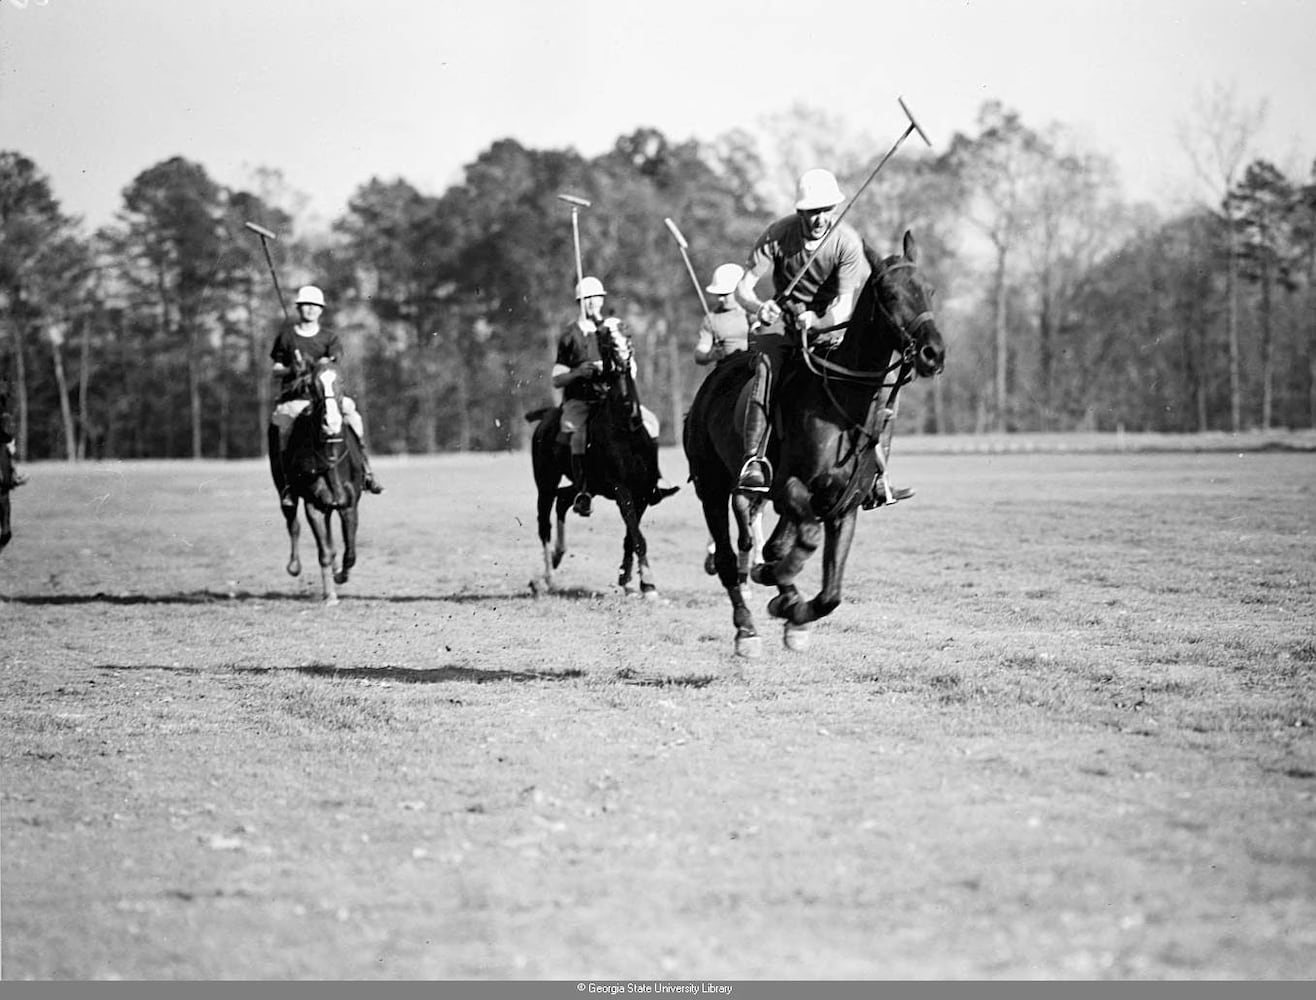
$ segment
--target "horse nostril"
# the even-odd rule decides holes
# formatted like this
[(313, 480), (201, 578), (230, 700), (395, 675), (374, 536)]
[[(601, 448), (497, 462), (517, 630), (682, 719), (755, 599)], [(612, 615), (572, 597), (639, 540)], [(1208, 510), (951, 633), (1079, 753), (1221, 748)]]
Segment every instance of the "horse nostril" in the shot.
[(920, 359), (926, 369), (936, 371), (941, 370), (944, 356), (943, 352), (929, 345), (925, 345), (920, 352)]

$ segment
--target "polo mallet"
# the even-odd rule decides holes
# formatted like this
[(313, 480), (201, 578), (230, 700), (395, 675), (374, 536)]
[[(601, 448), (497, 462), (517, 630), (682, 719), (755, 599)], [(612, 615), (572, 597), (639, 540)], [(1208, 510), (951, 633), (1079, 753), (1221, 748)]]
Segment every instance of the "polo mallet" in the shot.
[(267, 240), (277, 240), (276, 234), (269, 230), (249, 221), (244, 223), (245, 227), (259, 236), (266, 260), (271, 274), (278, 299), (286, 322), (290, 320), (275, 268), (268, 247)]
[(700, 284), (688, 254), (688, 243), (671, 218), (665, 218), (664, 222), (677, 242), (687, 270), (698, 294), (705, 316), (711, 321), (711, 314), (705, 297), (703, 288)]
[[(580, 207), (588, 208), (591, 204), (589, 200), (566, 194), (557, 194), (559, 199), (571, 205), (573, 237), (577, 278), (577, 289), (583, 280), (583, 270), (578, 218)], [(583, 298), (579, 300), (582, 320), (585, 316), (585, 307)]]
[[(930, 149), (931, 142), (901, 97), (897, 100), (909, 121), (909, 125), (875, 167), (833, 223), (828, 232), (835, 230), (866, 188), (870, 185), (884, 165), (911, 134), (916, 131)], [(800, 270), (778, 297), (779, 301), (786, 299), (812, 263), (826, 242), (825, 236), (810, 254)]]

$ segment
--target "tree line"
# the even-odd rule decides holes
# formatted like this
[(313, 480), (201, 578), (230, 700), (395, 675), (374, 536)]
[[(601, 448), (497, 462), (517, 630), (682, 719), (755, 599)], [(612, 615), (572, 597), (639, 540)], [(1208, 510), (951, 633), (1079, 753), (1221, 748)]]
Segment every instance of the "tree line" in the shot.
[[(404, 179), (373, 178), (360, 185), (326, 232), (307, 231), (301, 219), (305, 201), (274, 168), (259, 169), (242, 189), (218, 184), (201, 164), (177, 156), (146, 168), (125, 187), (115, 222), (89, 234), (62, 210), (38, 164), (16, 151), (0, 151), (0, 369), (24, 458), (246, 457), (261, 454), (273, 393), (268, 350), (299, 283), (321, 285), (345, 349), (345, 370), (376, 453), (519, 449), (529, 440), (523, 413), (554, 398), (548, 376), (557, 335), (574, 314), (575, 254), (566, 192), (592, 202), (578, 217), (585, 268), (608, 286), (608, 304), (636, 337), (641, 392), (663, 419), (663, 441), (678, 442), (682, 417), (703, 372), (690, 361), (703, 308), (665, 219), (678, 223), (702, 284), (720, 262), (742, 262), (762, 227), (791, 208), (793, 179), (811, 165), (831, 168), (849, 194), (864, 182), (885, 145), (811, 108), (796, 107), (750, 130), (733, 130), (710, 142), (674, 141), (654, 128), (623, 135), (601, 156), (529, 148), (510, 138), (491, 143), (442, 194), (426, 194)], [(932, 152), (904, 145), (846, 217), (879, 253), (896, 252), (904, 229), (915, 231), (949, 349), (947, 374), (902, 401), (902, 432), (945, 433), (1124, 429), (1177, 432), (1316, 425), (1316, 175), (1295, 179), (1265, 160), (1218, 162), (1219, 200), (1169, 216), (1122, 199), (1112, 162), (1057, 124), (1037, 128), (990, 100), (971, 129)], [(280, 304), (261, 243), (248, 221), (279, 234), (269, 247), (286, 306)]]

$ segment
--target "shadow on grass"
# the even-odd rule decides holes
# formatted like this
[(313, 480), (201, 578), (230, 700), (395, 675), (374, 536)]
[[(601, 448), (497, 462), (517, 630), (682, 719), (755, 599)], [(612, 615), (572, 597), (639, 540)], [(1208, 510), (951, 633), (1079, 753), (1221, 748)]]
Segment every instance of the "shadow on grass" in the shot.
[[(320, 595), (291, 591), (268, 591), (261, 593), (245, 591), (193, 591), (173, 594), (111, 594), (100, 592), (89, 594), (61, 594), (0, 597), (0, 602), (36, 606), (70, 606), (100, 604), (116, 606), (151, 605), (197, 605), (235, 603), (258, 601), (285, 602), (313, 605), (321, 604)], [(493, 592), (487, 593), (460, 592), (446, 594), (373, 596), (339, 593), (340, 602), (344, 604), (368, 604), (372, 603), (395, 604), (433, 602), (467, 604), (532, 599), (530, 592)]]
[(486, 670), (457, 665), (434, 668), (374, 667), (355, 667), (341, 668), (329, 665), (309, 665), (293, 668), (293, 672), (309, 676), (342, 679), (384, 680), (417, 684), (459, 682), (479, 684), (500, 681), (562, 681), (578, 679), (585, 676), (584, 671), (573, 669), (560, 671), (512, 670)]
[(585, 676), (585, 672), (575, 668), (559, 671), (481, 669), (458, 665), (430, 668), (412, 668), (392, 666), (368, 667), (339, 667), (329, 664), (314, 664), (292, 667), (239, 666), (203, 667), (154, 663), (132, 664), (94, 664), (94, 669), (109, 671), (157, 671), (180, 674), (222, 673), (233, 674), (266, 674), (289, 673), (321, 678), (385, 681), (413, 684), (446, 683), (452, 682), (477, 684), (504, 681), (526, 682), (575, 680)]

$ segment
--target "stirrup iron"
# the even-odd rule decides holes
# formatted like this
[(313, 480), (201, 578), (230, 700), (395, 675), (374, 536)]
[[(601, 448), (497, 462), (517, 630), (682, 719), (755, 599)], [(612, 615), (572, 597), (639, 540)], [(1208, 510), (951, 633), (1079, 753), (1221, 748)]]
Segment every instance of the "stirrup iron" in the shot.
[[(737, 490), (745, 492), (766, 493), (770, 491), (771, 484), (775, 476), (770, 460), (756, 455), (745, 460), (739, 472), (737, 479)], [(762, 487), (740, 487), (740, 483), (753, 465), (759, 466), (762, 471), (765, 482)]]

